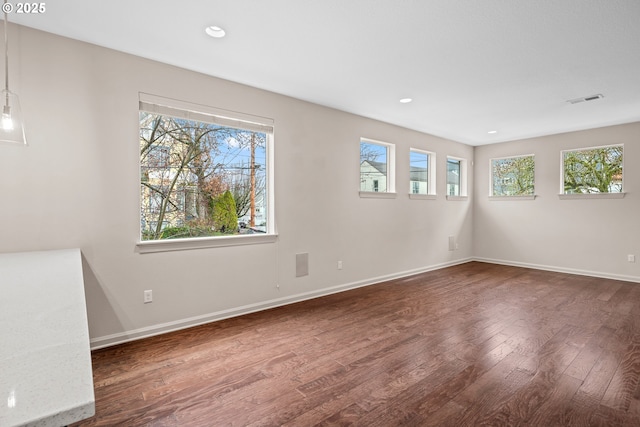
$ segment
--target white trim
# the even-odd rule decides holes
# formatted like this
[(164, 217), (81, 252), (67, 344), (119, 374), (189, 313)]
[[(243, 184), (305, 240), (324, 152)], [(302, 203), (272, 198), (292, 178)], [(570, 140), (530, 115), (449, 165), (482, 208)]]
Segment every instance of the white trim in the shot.
[(260, 244), (265, 243), (273, 243), (277, 241), (277, 234), (261, 234), (234, 235), (230, 236), (191, 238), (141, 241), (136, 243), (136, 251), (141, 254), (198, 249), (209, 248), (232, 246)]
[(392, 143), (387, 142), (371, 138), (365, 137), (360, 137), (360, 141), (362, 142), (363, 141), (370, 143), (381, 145), (390, 146), (394, 146), (394, 144)]
[[(266, 233), (262, 234), (223, 236), (196, 238), (157, 240), (149, 241), (137, 241), (135, 251), (141, 254), (174, 251), (265, 243), (274, 243), (277, 239), (275, 215), (275, 173), (274, 119), (262, 117), (212, 107), (139, 92), (139, 110), (158, 114), (184, 118), (201, 122), (218, 124), (235, 128), (264, 133), (266, 137), (265, 157), (266, 167), (266, 201), (267, 223)], [(138, 158), (138, 183), (140, 183), (142, 169)], [(138, 206), (142, 206), (142, 195), (139, 191)]]
[(202, 315), (154, 325), (118, 333), (92, 338), (90, 342), (92, 351), (98, 349), (136, 340), (213, 322), (295, 303), (374, 284), (440, 269), (470, 262), (471, 258), (457, 260), (391, 274), (335, 286), (314, 291), (242, 306)]
[(394, 199), (397, 197), (397, 193), (393, 192), (377, 192), (363, 191), (359, 191), (359, 197), (362, 198), (373, 198), (390, 199)]
[(139, 92), (139, 109), (147, 112), (192, 120), (207, 123), (217, 124), (252, 131), (267, 133), (274, 133), (274, 120), (269, 118), (212, 107), (150, 94)]
[(457, 196), (447, 195), (446, 197), (447, 201), (464, 201), (468, 200), (468, 196)]
[(625, 197), (626, 192), (619, 192), (617, 193), (579, 193), (563, 194), (559, 194), (558, 196), (560, 200), (565, 200), (588, 199), (621, 199)]
[(275, 179), (275, 137), (273, 133), (267, 135), (266, 165), (267, 173), (266, 177), (267, 181), (266, 183), (267, 187), (266, 189), (267, 193), (267, 207), (266, 205), (267, 213), (267, 234), (276, 235), (277, 237), (277, 228), (275, 206), (275, 186), (276, 188)]
[(535, 157), (535, 154), (531, 153), (530, 154), (514, 155), (497, 157), (493, 157), (489, 159), (490, 161), (493, 160), (500, 160), (517, 158), (526, 157)]
[(512, 201), (531, 200), (535, 200), (536, 196), (537, 195), (514, 195), (512, 196), (489, 196), (489, 200), (494, 201)]
[(421, 194), (409, 193), (408, 195), (410, 199), (415, 200), (434, 200), (438, 199), (436, 194)]
[(624, 275), (612, 273), (600, 272), (578, 269), (568, 268), (556, 266), (543, 265), (519, 262), (478, 257), (473, 257), (473, 261), (510, 266), (528, 268), (538, 270), (549, 271), (563, 273), (586, 276), (600, 278), (617, 280), (640, 283), (640, 276), (636, 276)]

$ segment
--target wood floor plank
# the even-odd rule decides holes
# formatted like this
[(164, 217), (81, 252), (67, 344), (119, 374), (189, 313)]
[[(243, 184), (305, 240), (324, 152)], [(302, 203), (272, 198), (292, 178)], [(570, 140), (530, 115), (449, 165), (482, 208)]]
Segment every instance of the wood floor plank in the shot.
[(595, 364), (610, 341), (614, 336), (614, 330), (603, 325), (598, 331), (598, 333), (593, 335), (585, 346), (567, 369), (565, 374), (572, 376), (577, 379), (584, 380)]
[[(457, 397), (454, 401), (464, 407), (465, 409), (460, 418), (456, 422), (460, 425), (491, 425), (486, 423), (485, 417), (489, 414), (493, 414), (510, 399), (512, 395), (526, 386), (531, 384), (532, 377), (531, 373), (515, 368), (507, 375), (498, 381), (494, 381), (481, 388), (482, 392), (478, 392), (474, 390), (474, 394), (468, 394), (467, 398), (473, 396), (473, 403), (462, 403), (463, 401)], [(467, 395), (467, 391), (462, 393)]]
[(574, 333), (577, 327), (566, 325), (551, 339), (546, 342), (531, 358), (535, 359), (535, 368), (527, 362), (525, 370), (533, 374), (531, 381), (524, 387), (513, 393), (503, 405), (482, 419), (482, 423), (489, 425), (516, 425), (521, 424), (532, 416), (550, 397), (554, 391), (559, 380), (569, 364), (573, 361), (578, 352), (578, 349), (566, 343)]
[(558, 426), (573, 425), (570, 420), (565, 418), (565, 409), (582, 383), (582, 380), (563, 374), (550, 390), (551, 392), (545, 400), (535, 410), (532, 414), (523, 417), (521, 425), (542, 426)]
[(640, 378), (640, 344), (633, 343), (628, 345), (622, 356), (622, 360), (615, 373), (601, 402), (604, 405), (617, 410), (627, 411), (636, 392)]
[(73, 426), (311, 426), (427, 426), (520, 425), (525, 426), (640, 425), (640, 285), (628, 282), (473, 262), (433, 271), (92, 352), (97, 415)]

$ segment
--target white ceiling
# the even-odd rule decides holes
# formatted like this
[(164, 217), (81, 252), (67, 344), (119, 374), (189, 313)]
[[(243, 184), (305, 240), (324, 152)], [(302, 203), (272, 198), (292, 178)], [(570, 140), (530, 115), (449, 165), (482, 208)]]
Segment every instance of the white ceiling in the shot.
[[(640, 120), (640, 0), (181, 0), (61, 0), (46, 2), (45, 14), (9, 14), (9, 21), (249, 85), (473, 145), (478, 145), (635, 121)], [(222, 26), (228, 34), (224, 39), (211, 39), (203, 30), (208, 25)], [(567, 100), (602, 93), (604, 99), (571, 105)], [(412, 97), (412, 104), (399, 104), (399, 98)]]

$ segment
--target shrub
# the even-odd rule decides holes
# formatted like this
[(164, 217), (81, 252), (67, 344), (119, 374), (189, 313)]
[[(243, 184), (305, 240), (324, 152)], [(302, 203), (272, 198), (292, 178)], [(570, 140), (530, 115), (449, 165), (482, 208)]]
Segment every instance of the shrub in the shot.
[(200, 227), (182, 226), (177, 226), (175, 227), (168, 227), (164, 229), (161, 234), (160, 239), (173, 239), (195, 237), (201, 237), (213, 235), (212, 231), (205, 228)]
[(217, 198), (212, 200), (212, 218), (215, 230), (227, 234), (233, 234), (237, 232), (238, 226), (238, 220), (235, 202), (232, 193), (228, 190)]

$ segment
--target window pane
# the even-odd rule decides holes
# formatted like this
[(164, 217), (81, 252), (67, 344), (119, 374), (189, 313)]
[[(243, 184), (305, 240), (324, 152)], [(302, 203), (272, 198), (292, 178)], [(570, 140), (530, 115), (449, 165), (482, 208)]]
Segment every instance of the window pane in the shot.
[(563, 152), (563, 185), (565, 194), (606, 193), (618, 193), (623, 191), (623, 146), (613, 146)]
[(388, 172), (388, 148), (384, 145), (361, 141), (360, 148), (360, 191), (379, 192), (388, 192), (387, 180)]
[(447, 159), (447, 195), (454, 196), (460, 196), (460, 184), (461, 164), (460, 160), (452, 159)]
[(492, 195), (497, 196), (534, 195), (534, 179), (535, 169), (534, 156), (521, 156), (517, 157), (500, 159), (492, 159), (491, 163), (492, 173)]
[(147, 112), (140, 112), (141, 227), (141, 239), (146, 240), (231, 235), (267, 232), (267, 184), (266, 155), (268, 135), (264, 133)]
[(428, 172), (429, 156), (427, 153), (410, 150), (410, 193), (415, 194), (428, 194), (428, 182), (429, 170)]

